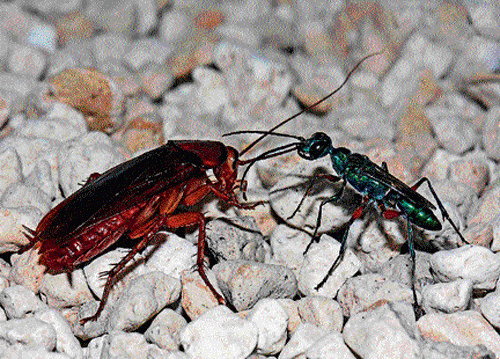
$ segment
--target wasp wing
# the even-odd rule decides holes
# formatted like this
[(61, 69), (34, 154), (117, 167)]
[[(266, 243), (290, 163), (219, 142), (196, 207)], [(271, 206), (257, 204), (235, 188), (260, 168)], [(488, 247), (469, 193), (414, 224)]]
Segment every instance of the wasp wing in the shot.
[(414, 202), (416, 205), (428, 207), (432, 209), (437, 209), (434, 205), (424, 197), (396, 177), (380, 166), (371, 161), (365, 156), (354, 154), (349, 157), (358, 156), (362, 156), (364, 160), (352, 158), (355, 161), (359, 161), (360, 170), (363, 174), (388, 187), (392, 191), (396, 192), (401, 195)]

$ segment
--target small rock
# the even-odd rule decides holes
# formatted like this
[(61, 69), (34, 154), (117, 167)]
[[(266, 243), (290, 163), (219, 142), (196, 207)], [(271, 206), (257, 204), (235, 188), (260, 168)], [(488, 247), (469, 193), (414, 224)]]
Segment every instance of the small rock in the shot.
[(458, 312), (450, 314), (428, 314), (419, 319), (417, 323), (418, 328), (425, 339), (450, 342), (455, 345), (464, 346), (482, 345), (494, 352), (497, 357), (500, 356), (500, 336), (490, 324), (476, 311), (469, 310), (462, 312)]
[(180, 345), (180, 333), (187, 324), (187, 321), (179, 314), (170, 309), (166, 308), (159, 313), (155, 318), (144, 334), (145, 337), (148, 342), (155, 344), (162, 349), (169, 350), (178, 350)]
[[(403, 321), (399, 311), (393, 304), (389, 303), (377, 307), (372, 310), (358, 313), (352, 316), (345, 325), (343, 333), (346, 344), (358, 355), (362, 357), (385, 358), (421, 358), (421, 351), (418, 343), (416, 339), (416, 332), (409, 330), (409, 324)], [(407, 306), (411, 311), (411, 304)]]
[(291, 298), (297, 293), (297, 281), (291, 270), (283, 266), (253, 262), (239, 261), (228, 261), (219, 263), (212, 268), (217, 276), (219, 286), (227, 298), (230, 298), (231, 302), (237, 310), (242, 310), (250, 308), (262, 298)]
[(13, 209), (26, 206), (35, 208), (42, 213), (47, 213), (51, 207), (51, 201), (47, 194), (37, 187), (24, 184), (24, 183), (17, 182), (10, 185), (4, 192), (0, 199), (1, 206), (5, 208), (11, 208)]
[(0, 294), (0, 303), (5, 311), (7, 316), (9, 319), (16, 318), (23, 318), (28, 314), (32, 314), (38, 310), (47, 307), (32, 291), (21, 285), (14, 285), (4, 289)]
[(150, 272), (136, 278), (132, 279), (111, 312), (108, 326), (110, 330), (123, 330), (130, 331), (135, 330), (163, 309), (165, 306), (174, 302), (179, 298), (180, 292), (180, 285), (179, 280), (168, 276), (161, 272)]
[[(181, 306), (185, 311), (189, 318), (193, 319), (198, 317), (204, 313), (209, 309), (218, 306), (219, 304), (213, 293), (208, 287), (197, 271), (184, 271), (181, 278), (182, 289)], [(205, 270), (209, 281), (214, 287), (219, 294), (222, 293), (219, 288), (215, 276), (211, 270), (209, 271)]]
[(489, 171), (489, 167), (486, 161), (479, 158), (469, 157), (451, 163), (449, 168), (451, 181), (468, 184), (474, 188), (477, 194), (481, 193), (483, 191), (490, 179)]
[(327, 331), (334, 331), (341, 332), (344, 320), (342, 310), (338, 302), (330, 298), (319, 296), (308, 296), (297, 301), (297, 306), (299, 315), (302, 321), (313, 324), (318, 327), (326, 330)]
[(330, 332), (312, 344), (305, 352), (306, 358), (311, 359), (322, 359), (326, 358), (345, 359), (356, 359), (352, 353), (347, 346), (344, 341), (343, 335), (338, 332)]
[(439, 311), (447, 313), (462, 311), (468, 308), (471, 302), (472, 296), (472, 281), (460, 279), (451, 282), (432, 284), (425, 287), (422, 292), (422, 306), (426, 313), (430, 313)]
[(45, 160), (41, 160), (36, 163), (34, 168), (32, 172), (26, 177), (25, 184), (28, 186), (35, 186), (45, 193), (46, 196), (50, 199), (55, 198), (58, 194), (58, 187), (57, 178), (52, 178), (52, 170), (49, 163)]
[(480, 300), (479, 309), (482, 314), (488, 321), (492, 325), (496, 328), (500, 328), (500, 290), (495, 290), (494, 292), (488, 293), (485, 297)]
[(77, 269), (70, 273), (63, 273), (54, 275), (47, 273), (44, 276), (41, 284), (40, 291), (44, 296), (46, 301), (49, 306), (57, 308), (61, 308), (80, 305), (93, 299), (93, 295), (88, 286), (82, 269)]
[(209, 310), (186, 326), (180, 335), (181, 343), (185, 351), (189, 356), (201, 359), (233, 359), (245, 358), (250, 355), (257, 345), (258, 341), (258, 328), (254, 323), (241, 319), (227, 308), (223, 306), (218, 306)]
[(7, 341), (12, 345), (17, 343), (33, 347), (39, 346), (48, 351), (52, 351), (56, 347), (57, 335), (55, 330), (52, 325), (44, 321), (31, 317), (21, 319), (14, 319), (3, 322), (0, 322), (0, 338)]
[(82, 359), (83, 355), (81, 346), (79, 342), (73, 334), (70, 326), (66, 319), (56, 310), (47, 308), (39, 310), (35, 313), (35, 318), (42, 320), (42, 321), (51, 324), (56, 333), (56, 349), (58, 352), (65, 353), (70, 357), (76, 359)]
[(347, 279), (353, 276), (361, 268), (361, 262), (352, 251), (348, 248), (345, 253), (344, 257), (336, 269), (328, 278), (324, 285), (320, 289), (315, 289), (316, 285), (324, 279), (339, 254), (341, 244), (331, 237), (324, 234), (320, 239), (319, 243), (313, 243), (305, 256), (299, 275), (299, 291), (306, 295), (314, 295), (312, 294), (322, 295), (334, 298), (339, 289)]
[(285, 225), (279, 224), (271, 235), (270, 241), (273, 252), (271, 263), (285, 266), (292, 270), (292, 271), (297, 277), (304, 258), (304, 253), (307, 246), (312, 239), (311, 236), (303, 232)]
[(287, 338), (288, 314), (278, 301), (273, 299), (262, 299), (253, 307), (248, 316), (247, 319), (248, 320), (256, 325), (258, 329), (258, 335), (257, 352), (266, 355), (271, 355), (279, 353), (284, 346)]
[(24, 231), (23, 225), (33, 230), (35, 228), (43, 216), (43, 213), (37, 208), (29, 206), (22, 206), (24, 207), (10, 208), (4, 208), (0, 207), (0, 252), (2, 253), (16, 251), (30, 243), (23, 233)]
[(36, 79), (39, 79), (45, 69), (47, 60), (43, 52), (31, 46), (14, 43), (10, 47), (10, 52), (7, 61), (7, 68), (11, 73), (23, 75)]
[(437, 278), (442, 281), (450, 281), (458, 279), (468, 279), (472, 281), (474, 289), (484, 289), (489, 290), (493, 289), (500, 275), (500, 257), (492, 252), (488, 249), (480, 246), (467, 245), (456, 249), (434, 253), (431, 258), (431, 266)]
[(259, 262), (264, 262), (266, 255), (269, 251), (269, 249), (263, 238), (255, 221), (252, 217), (237, 217), (230, 220), (217, 219), (209, 222), (206, 227), (206, 237), (208, 246), (218, 261), (225, 260), (245, 260)]
[(0, 175), (0, 195), (7, 189), (9, 185), (17, 182), (21, 182), (23, 178), (22, 173), (22, 167), (21, 162), (19, 156), (16, 151), (12, 148), (8, 148), (0, 152), (0, 168), (2, 168), (2, 171)]
[(104, 347), (102, 356), (111, 359), (147, 359), (149, 350), (153, 345), (147, 343), (145, 337), (141, 334), (135, 332), (129, 333), (118, 331), (114, 331), (108, 336), (107, 341)]
[(347, 279), (345, 283), (340, 289), (338, 293), (338, 300), (343, 310), (345, 316), (351, 317), (356, 314), (365, 311), (378, 303), (403, 301), (410, 304), (413, 303), (413, 295), (410, 287), (390, 280), (382, 275), (375, 273), (369, 273)]
[(300, 357), (301, 353), (303, 355), (314, 343), (319, 340), (329, 332), (310, 323), (301, 323), (299, 325), (294, 333), (279, 355), (279, 359), (290, 359)]

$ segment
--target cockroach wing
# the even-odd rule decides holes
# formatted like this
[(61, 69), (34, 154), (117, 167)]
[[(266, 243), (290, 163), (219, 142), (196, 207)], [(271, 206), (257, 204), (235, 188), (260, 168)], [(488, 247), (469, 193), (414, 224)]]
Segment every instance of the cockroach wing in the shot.
[[(123, 211), (134, 205), (185, 181), (192, 178), (205, 175), (203, 161), (199, 156), (176, 145), (176, 141), (169, 141), (164, 145), (114, 167), (105, 172), (100, 176), (75, 192), (48, 213), (37, 226), (35, 239), (43, 241), (50, 240), (58, 242), (63, 241), (79, 229), (87, 227)], [(208, 142), (216, 146), (224, 145), (222, 143), (207, 141), (194, 141), (204, 145)]]

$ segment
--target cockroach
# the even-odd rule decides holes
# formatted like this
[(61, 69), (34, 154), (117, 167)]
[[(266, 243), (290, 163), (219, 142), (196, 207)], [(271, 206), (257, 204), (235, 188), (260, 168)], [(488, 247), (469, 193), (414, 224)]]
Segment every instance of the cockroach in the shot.
[(197, 226), (199, 230), (197, 253), (197, 266), (200, 276), (219, 302), (224, 304), (224, 298), (217, 292), (208, 279), (204, 270), (205, 228), (206, 219), (201, 212), (187, 210), (211, 193), (228, 204), (239, 208), (250, 209), (258, 204), (241, 204), (234, 191), (244, 185), (237, 178), (237, 171), (240, 164), (238, 151), (220, 142), (212, 141), (168, 141), (166, 144), (116, 166), (101, 174), (92, 174), (83, 186), (47, 213), (34, 230), (26, 229), (30, 243), (24, 250), (34, 247), (39, 252), (39, 262), (50, 273), (72, 272), (75, 268), (97, 256), (125, 235), (138, 243), (109, 272), (100, 303), (95, 315), (81, 320), (82, 324), (97, 319), (103, 310), (115, 280), (131, 259), (146, 246), (161, 228), (174, 229), (190, 226)]

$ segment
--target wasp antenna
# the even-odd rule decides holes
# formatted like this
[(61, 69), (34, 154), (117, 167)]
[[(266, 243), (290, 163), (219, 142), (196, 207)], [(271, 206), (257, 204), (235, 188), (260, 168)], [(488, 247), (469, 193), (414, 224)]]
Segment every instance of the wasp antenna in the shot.
[(274, 133), (273, 131), (284, 125), (297, 117), (307, 111), (308, 111), (321, 103), (325, 101), (332, 96), (342, 89), (348, 81), (352, 75), (361, 65), (364, 62), (370, 58), (385, 52), (385, 49), (368, 55), (364, 57), (355, 64), (353, 68), (349, 71), (346, 77), (339, 87), (338, 87), (332, 92), (311, 105), (298, 112), (275, 126), (268, 131), (268, 133), (263, 134), (257, 139), (251, 143), (245, 148), (240, 152), (240, 156), (247, 152), (252, 148), (259, 142), (269, 134)]
[(289, 134), (272, 132), (268, 131), (252, 130), (242, 130), (240, 131), (236, 131), (227, 133), (222, 135), (222, 137), (224, 137), (241, 134), (249, 133), (258, 134), (273, 135), (273, 136), (289, 138), (295, 139), (299, 141), (303, 141), (305, 139), (302, 137)]

